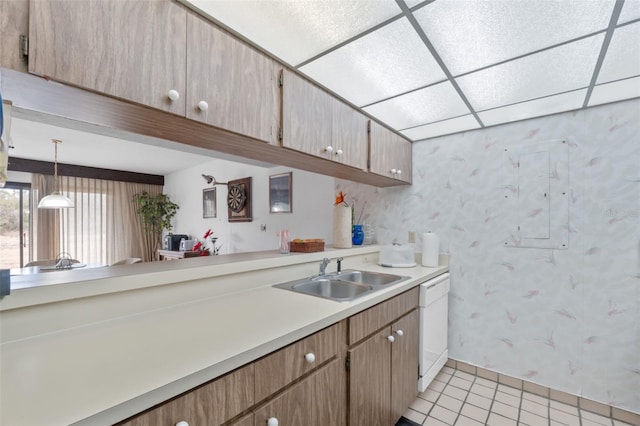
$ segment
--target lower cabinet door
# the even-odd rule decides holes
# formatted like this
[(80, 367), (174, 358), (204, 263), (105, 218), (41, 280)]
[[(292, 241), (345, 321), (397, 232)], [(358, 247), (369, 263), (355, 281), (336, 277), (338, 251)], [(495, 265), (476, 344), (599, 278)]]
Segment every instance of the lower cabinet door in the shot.
[(387, 327), (355, 347), (349, 351), (350, 363), (349, 398), (350, 403), (349, 410), (349, 426), (387, 426), (391, 425), (390, 401), (391, 379), (391, 340), (391, 328)]
[[(273, 424), (280, 426), (288, 426), (315, 425), (312, 408), (313, 402), (314, 384), (314, 375), (303, 380), (266, 404), (259, 408), (254, 413), (254, 422), (255, 426), (265, 426)], [(273, 420), (270, 424), (268, 419), (276, 419), (277, 423)]]
[(314, 420), (315, 425), (320, 426), (346, 426), (347, 422), (346, 405), (347, 398), (346, 391), (347, 377), (344, 362), (344, 358), (338, 358), (331, 362), (314, 374), (315, 386), (313, 398)]
[(392, 420), (394, 424), (402, 415), (417, 396), (417, 386), (419, 371), (419, 314), (417, 309), (416, 309), (392, 324), (392, 334), (395, 340), (392, 346), (391, 358), (392, 370), (391, 402)]

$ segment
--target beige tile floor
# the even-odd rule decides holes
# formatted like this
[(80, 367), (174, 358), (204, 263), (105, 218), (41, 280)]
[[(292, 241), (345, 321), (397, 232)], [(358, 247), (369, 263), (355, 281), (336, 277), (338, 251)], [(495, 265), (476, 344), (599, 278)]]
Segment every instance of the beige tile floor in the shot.
[(486, 425), (497, 426), (525, 425), (530, 426), (631, 426), (627, 423), (606, 417), (569, 405), (467, 373), (450, 367), (445, 366), (425, 392), (420, 394), (404, 415), (408, 419), (425, 426), (447, 425), (466, 426)]

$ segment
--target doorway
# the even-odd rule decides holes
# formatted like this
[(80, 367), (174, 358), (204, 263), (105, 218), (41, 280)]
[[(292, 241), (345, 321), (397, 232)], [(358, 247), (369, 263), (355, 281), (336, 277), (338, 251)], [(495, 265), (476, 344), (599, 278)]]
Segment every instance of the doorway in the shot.
[(26, 183), (9, 182), (2, 188), (0, 188), (0, 269), (22, 268), (24, 264), (29, 262), (30, 256), (30, 201), (31, 191), (30, 184)]

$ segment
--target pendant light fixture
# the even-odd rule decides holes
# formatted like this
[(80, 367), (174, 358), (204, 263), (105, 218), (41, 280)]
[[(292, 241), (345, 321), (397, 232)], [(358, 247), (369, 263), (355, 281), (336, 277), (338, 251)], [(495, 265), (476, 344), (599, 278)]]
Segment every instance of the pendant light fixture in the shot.
[(65, 208), (73, 208), (74, 206), (73, 202), (67, 197), (61, 194), (58, 190), (57, 162), (57, 147), (59, 143), (62, 143), (62, 141), (57, 139), (51, 139), (55, 147), (54, 174), (54, 192), (51, 194), (42, 198), (38, 204), (38, 208), (48, 209)]

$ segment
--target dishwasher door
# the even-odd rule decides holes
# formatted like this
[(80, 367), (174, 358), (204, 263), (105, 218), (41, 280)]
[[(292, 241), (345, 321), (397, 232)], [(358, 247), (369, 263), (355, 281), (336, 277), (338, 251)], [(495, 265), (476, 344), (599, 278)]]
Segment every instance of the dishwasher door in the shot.
[(447, 361), (448, 357), (448, 295), (450, 287), (450, 275), (446, 273), (422, 284), (420, 290), (420, 360), (418, 390), (423, 393), (434, 378)]

